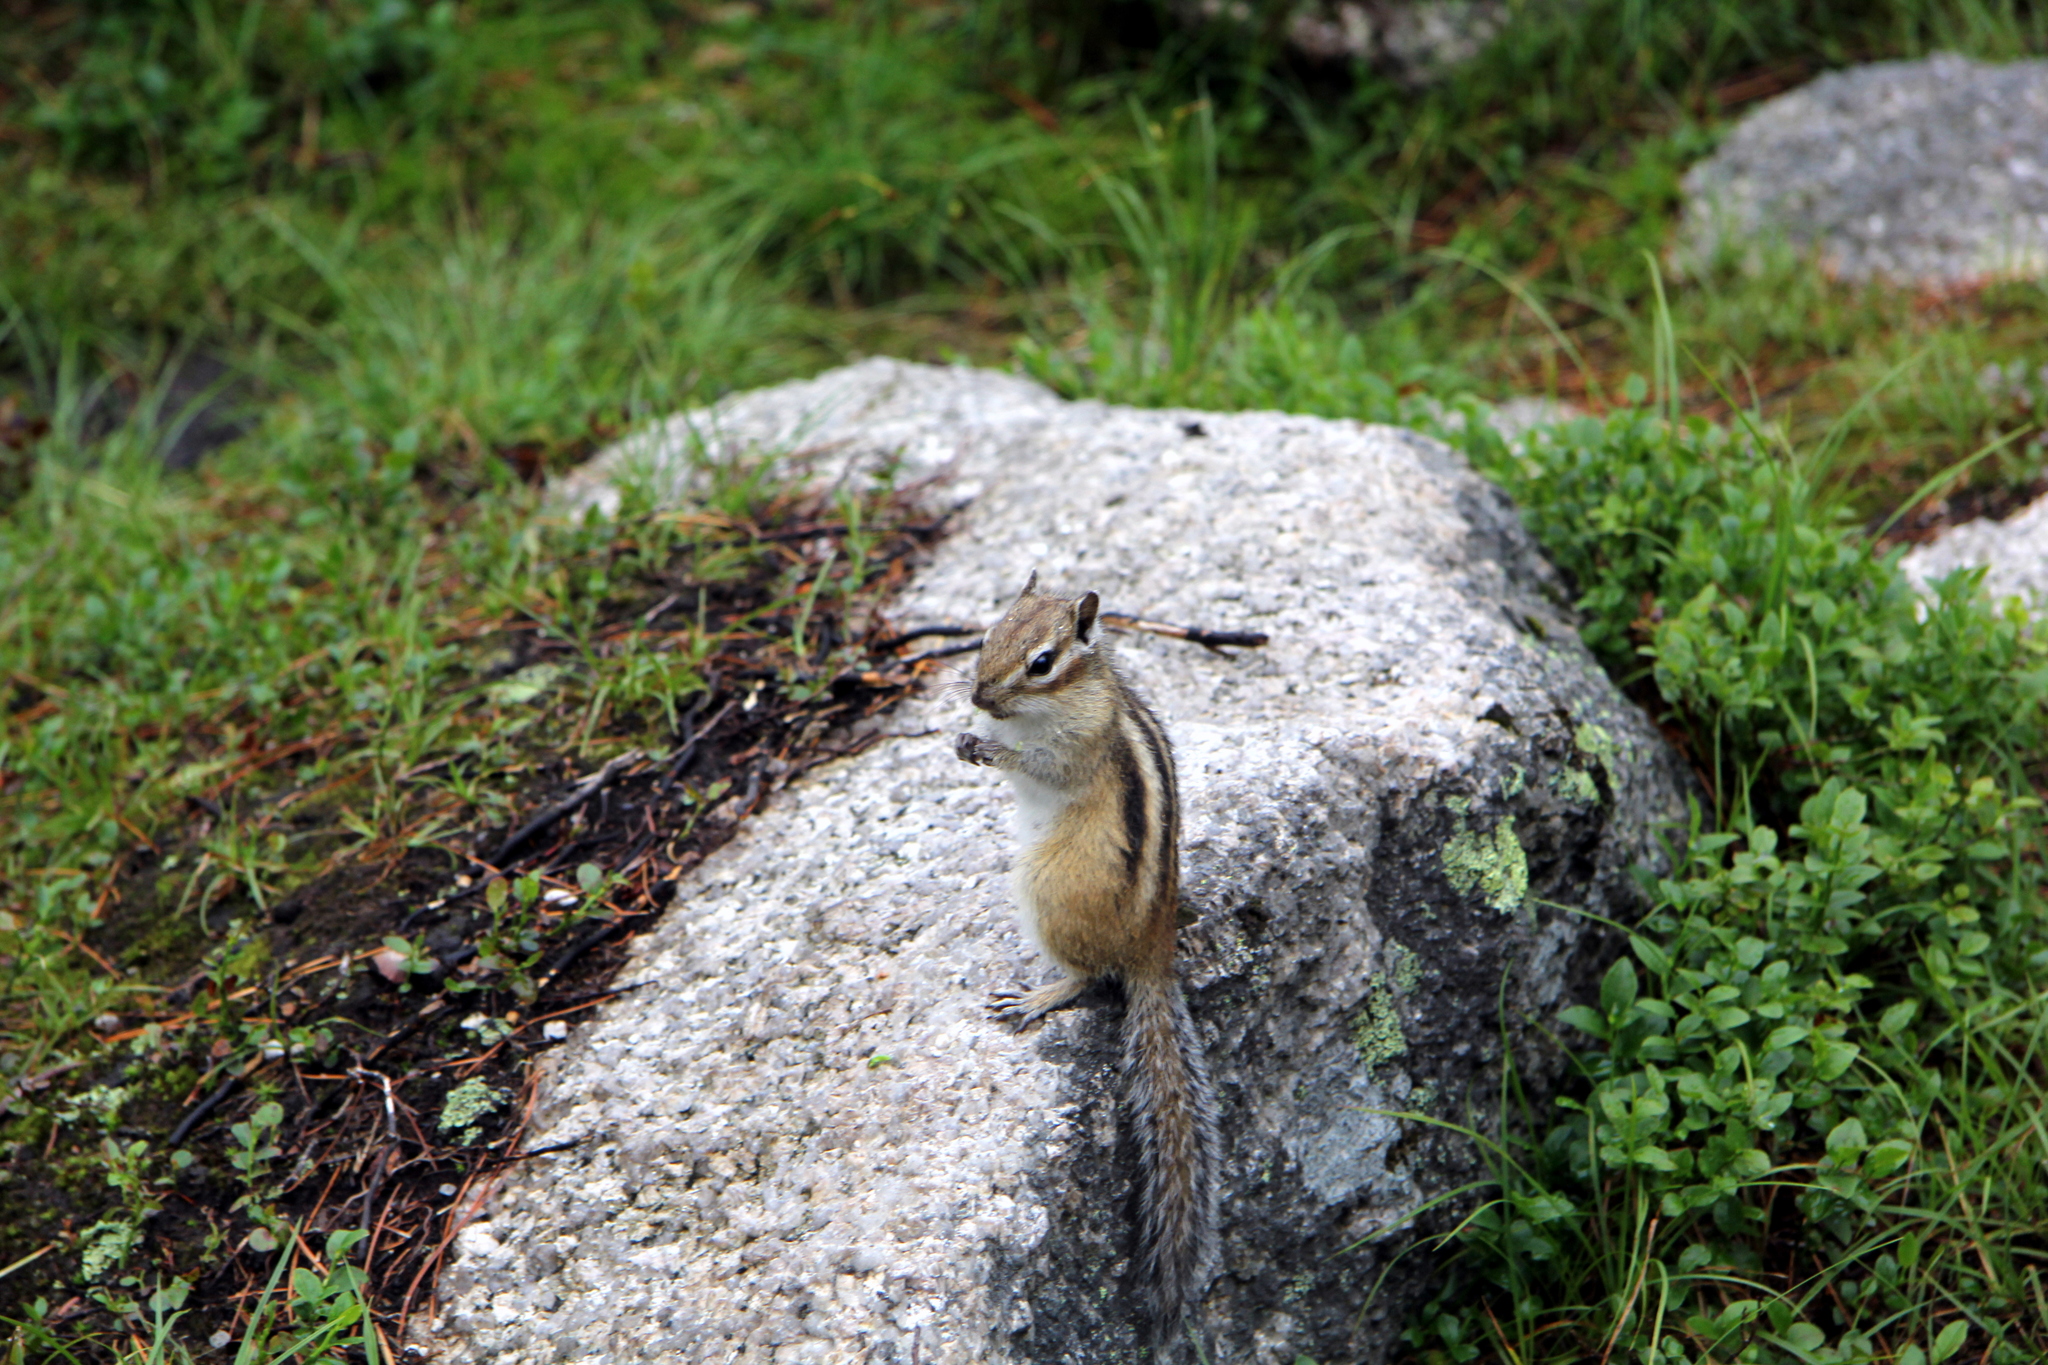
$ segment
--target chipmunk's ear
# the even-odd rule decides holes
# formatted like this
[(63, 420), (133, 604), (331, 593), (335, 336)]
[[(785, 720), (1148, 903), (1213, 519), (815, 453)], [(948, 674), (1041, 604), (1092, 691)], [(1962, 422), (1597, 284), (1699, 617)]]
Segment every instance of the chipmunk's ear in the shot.
[(1038, 574), (1034, 567), (1030, 574), (1020, 596), (1032, 594), (1036, 590)]
[(1083, 643), (1089, 643), (1097, 620), (1099, 608), (1099, 599), (1097, 593), (1089, 591), (1073, 603), (1075, 618), (1075, 632), (1077, 640)]

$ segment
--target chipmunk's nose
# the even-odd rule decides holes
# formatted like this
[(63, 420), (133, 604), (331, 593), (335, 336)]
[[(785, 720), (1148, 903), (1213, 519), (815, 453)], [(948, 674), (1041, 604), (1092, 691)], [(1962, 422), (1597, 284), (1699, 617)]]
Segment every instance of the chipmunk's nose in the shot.
[(1002, 719), (1005, 714), (995, 696), (995, 690), (987, 680), (977, 680), (970, 694), (972, 703), (976, 708)]

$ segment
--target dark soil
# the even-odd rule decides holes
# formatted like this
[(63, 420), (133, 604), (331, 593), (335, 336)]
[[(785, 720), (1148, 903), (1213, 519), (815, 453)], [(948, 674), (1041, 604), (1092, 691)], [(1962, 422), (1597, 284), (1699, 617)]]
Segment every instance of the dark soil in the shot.
[[(595, 766), (543, 748), (528, 755), (529, 782), (512, 827), (468, 828), (409, 846), (369, 844), (267, 909), (239, 905), (239, 940), (176, 910), (178, 879), (167, 860), (196, 843), (192, 830), (129, 850), (100, 933), (84, 947), (116, 971), (130, 963), (154, 981), (132, 1013), (98, 1021), (106, 1046), (88, 1076), (48, 1077), (5, 1118), (5, 1185), (0, 1187), (0, 1265), (35, 1258), (0, 1282), (0, 1318), (38, 1318), (77, 1360), (94, 1358), (133, 1329), (75, 1290), (92, 1225), (118, 1206), (102, 1142), (136, 1143), (157, 1178), (162, 1209), (144, 1223), (142, 1290), (159, 1276), (191, 1279), (180, 1338), (201, 1353), (216, 1330), (237, 1338), (281, 1255), (322, 1271), (326, 1235), (347, 1228), (370, 1234), (351, 1260), (366, 1270), (377, 1329), (393, 1344), (427, 1302), (450, 1239), (520, 1152), (532, 1095), (531, 1064), (583, 1013), (636, 983), (614, 981), (629, 944), (672, 900), (677, 880), (803, 770), (868, 743), (863, 723), (907, 693), (930, 658), (974, 647), (895, 634), (877, 609), (943, 527), (916, 521), (907, 495), (891, 495), (862, 519), (886, 531), (868, 559), (882, 565), (848, 611), (817, 604), (802, 659), (777, 585), (844, 557), (845, 531), (816, 506), (793, 503), (762, 524), (733, 526), (737, 544), (775, 547), (747, 579), (706, 588), (702, 601), (719, 646), (666, 754)], [(284, 1112), (257, 1189), (297, 1230), (300, 1245), (267, 1250), (246, 1206), (251, 1186), (233, 1162), (251, 1116), (272, 1101)], [(609, 605), (611, 625), (642, 630), (700, 610), (689, 562), (678, 562)], [(114, 1132), (57, 1112), (88, 1085), (132, 1087)], [(507, 627), (491, 647), (515, 667), (569, 648), (529, 625)], [(450, 1093), (480, 1080), (496, 1103), (471, 1122), (442, 1127)], [(544, 895), (523, 913), (515, 894), (494, 914), (492, 885), (531, 878)], [(210, 798), (191, 811), (195, 823), (239, 817)], [(586, 864), (605, 877), (593, 897), (578, 879)]]
[[(1928, 543), (1955, 526), (1983, 518), (2003, 522), (2048, 492), (2048, 476), (2041, 476), (2022, 484), (1988, 484), (1957, 489), (1916, 506), (1893, 525), (1880, 543), (1884, 545)], [(1870, 528), (1875, 531), (1885, 520), (1878, 517)]]

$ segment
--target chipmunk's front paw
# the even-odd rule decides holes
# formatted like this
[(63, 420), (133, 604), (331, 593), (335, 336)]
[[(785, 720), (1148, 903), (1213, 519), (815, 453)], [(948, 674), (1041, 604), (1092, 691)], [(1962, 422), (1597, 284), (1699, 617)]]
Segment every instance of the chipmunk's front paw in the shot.
[(965, 762), (980, 765), (989, 765), (992, 761), (992, 754), (988, 752), (998, 747), (970, 732), (963, 732), (956, 737), (955, 746), (956, 757)]

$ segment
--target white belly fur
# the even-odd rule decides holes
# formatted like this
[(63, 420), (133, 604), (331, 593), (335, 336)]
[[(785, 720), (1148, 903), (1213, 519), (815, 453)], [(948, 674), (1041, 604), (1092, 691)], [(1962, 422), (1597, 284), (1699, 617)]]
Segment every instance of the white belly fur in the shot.
[(1013, 866), (1011, 880), (1014, 904), (1021, 933), (1044, 955), (1046, 950), (1039, 928), (1039, 909), (1032, 895), (1029, 881), (1024, 874), (1032, 851), (1050, 830), (1067, 803), (1065, 794), (1029, 775), (1006, 773), (1016, 799), (1014, 827), (1019, 847)]
[[(1046, 837), (1069, 802), (1066, 792), (1027, 774), (1007, 770), (1004, 774), (1015, 796), (1014, 831), (1019, 846), (1011, 877), (1015, 907), (1021, 932), (1042, 953), (1046, 952), (1038, 926), (1039, 914), (1023, 871), (1034, 848)], [(1007, 745), (1019, 746), (1041, 740), (1040, 728), (1025, 721), (983, 717), (989, 737)]]

